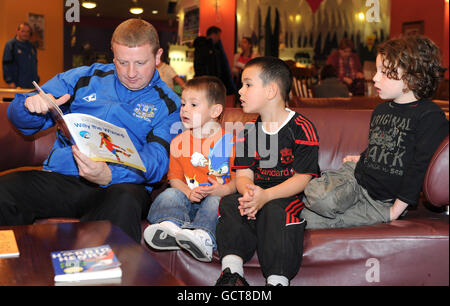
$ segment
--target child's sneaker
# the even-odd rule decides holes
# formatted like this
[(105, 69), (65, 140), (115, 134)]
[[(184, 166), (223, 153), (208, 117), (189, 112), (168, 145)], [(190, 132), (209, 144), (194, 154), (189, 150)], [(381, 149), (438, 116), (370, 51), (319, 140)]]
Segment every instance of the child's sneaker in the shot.
[(213, 246), (211, 239), (207, 233), (202, 230), (203, 234), (196, 230), (184, 229), (177, 233), (176, 237), (176, 241), (180, 247), (190, 252), (193, 257), (200, 261), (206, 262), (210, 262), (212, 260)]
[(249, 286), (248, 282), (246, 281), (244, 277), (241, 276), (237, 273), (231, 273), (231, 272), (230, 268), (225, 268), (222, 272), (220, 276), (215, 285), (216, 286)]
[(181, 229), (176, 225), (174, 223), (168, 224), (169, 220), (168, 222), (164, 222), (148, 226), (144, 231), (144, 238), (147, 243), (153, 248), (160, 250), (178, 250), (180, 249), (175, 238), (176, 233)]

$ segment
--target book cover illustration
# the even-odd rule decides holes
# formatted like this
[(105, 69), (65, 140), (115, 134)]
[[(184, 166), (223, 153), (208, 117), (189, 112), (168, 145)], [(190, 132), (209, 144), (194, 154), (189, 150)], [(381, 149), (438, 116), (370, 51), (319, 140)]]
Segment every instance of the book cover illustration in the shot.
[(110, 246), (108, 245), (101, 245), (103, 246), (73, 250), (69, 250), (53, 252), (51, 254), (52, 263), (54, 268), (55, 276), (54, 280), (57, 282), (60, 281), (72, 281), (100, 279), (121, 277), (122, 273), (120, 266), (121, 265)]
[(34, 82), (33, 83), (42, 99), (47, 102), (51, 116), (64, 135), (70, 140), (72, 144), (76, 144), (79, 150), (94, 161), (102, 161), (123, 164), (146, 172), (146, 169), (126, 130), (122, 128), (90, 115), (78, 113), (71, 113), (64, 115), (60, 108), (50, 96), (44, 93), (42, 89)]
[(124, 128), (121, 128), (92, 116), (85, 114), (72, 113), (64, 115), (64, 119), (71, 134), (79, 150), (92, 159), (96, 161), (103, 161), (124, 164), (136, 168), (145, 172), (145, 167), (136, 149)]
[(4, 258), (17, 257), (19, 256), (19, 251), (15, 237), (13, 230), (0, 230), (0, 258)]

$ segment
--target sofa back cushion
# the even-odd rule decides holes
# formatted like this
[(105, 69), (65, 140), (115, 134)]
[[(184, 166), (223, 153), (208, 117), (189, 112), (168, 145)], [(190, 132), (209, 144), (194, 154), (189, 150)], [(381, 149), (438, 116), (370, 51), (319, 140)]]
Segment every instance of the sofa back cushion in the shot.
[[(319, 154), (319, 165), (321, 170), (338, 169), (342, 164), (342, 159), (347, 155), (358, 155), (366, 148), (368, 141), (368, 130), (370, 118), (372, 110), (356, 110), (334, 109), (306, 108), (290, 108), (308, 118), (315, 126), (320, 139)], [(239, 132), (244, 123), (256, 118), (257, 114), (246, 114), (239, 108), (227, 108), (222, 119), (222, 125), (226, 130), (231, 131)]]

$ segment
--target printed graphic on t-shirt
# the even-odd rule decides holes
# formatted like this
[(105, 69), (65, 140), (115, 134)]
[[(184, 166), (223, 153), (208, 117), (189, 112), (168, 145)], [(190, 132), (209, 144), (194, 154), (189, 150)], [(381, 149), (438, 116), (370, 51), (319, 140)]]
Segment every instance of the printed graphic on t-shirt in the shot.
[[(208, 159), (201, 152), (194, 152), (191, 156), (191, 164), (195, 167), (208, 167), (208, 171), (207, 175), (214, 175), (220, 184), (224, 184), (226, 179), (230, 177), (230, 170), (229, 163), (234, 143), (230, 141), (232, 140), (232, 134), (226, 133), (215, 143), (213, 147), (209, 149)], [(189, 187), (194, 188), (200, 185), (198, 183), (194, 178), (190, 178), (186, 177), (186, 180)]]
[(369, 145), (364, 162), (366, 167), (394, 175), (403, 176), (404, 172), (404, 162), (403, 157), (406, 151), (406, 148), (404, 144), (404, 136), (411, 132), (411, 127), (411, 118), (406, 118), (392, 114), (382, 114), (374, 117), (371, 123), (371, 132), (369, 138)]

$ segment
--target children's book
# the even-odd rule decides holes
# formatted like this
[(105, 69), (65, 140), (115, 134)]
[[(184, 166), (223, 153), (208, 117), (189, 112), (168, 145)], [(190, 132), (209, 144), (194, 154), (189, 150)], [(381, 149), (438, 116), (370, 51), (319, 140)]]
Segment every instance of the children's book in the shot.
[(0, 258), (4, 258), (17, 257), (19, 256), (19, 251), (13, 230), (0, 230)]
[(78, 113), (71, 113), (64, 115), (54, 99), (50, 96), (44, 93), (42, 89), (34, 82), (33, 83), (42, 99), (46, 101), (49, 107), (49, 111), (52, 117), (61, 131), (72, 144), (76, 144), (80, 151), (94, 161), (102, 161), (122, 164), (139, 169), (145, 172), (146, 169), (126, 130), (126, 129), (117, 126), (90, 115)]
[(54, 252), (51, 253), (51, 257), (55, 274), (54, 281), (56, 282), (93, 280), (113, 278), (118, 278), (122, 276), (122, 271), (120, 267), (120, 263), (109, 245), (104, 245), (96, 247), (79, 249)]

